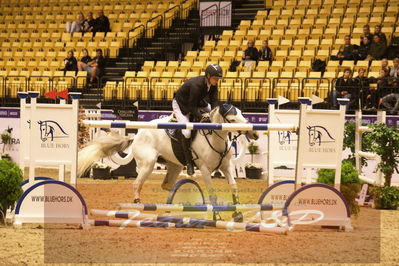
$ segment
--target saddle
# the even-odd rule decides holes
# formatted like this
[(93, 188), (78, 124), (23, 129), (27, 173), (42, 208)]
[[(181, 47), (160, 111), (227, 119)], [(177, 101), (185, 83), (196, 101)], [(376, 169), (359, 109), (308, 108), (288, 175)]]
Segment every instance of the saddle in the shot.
[[(171, 140), (172, 149), (174, 153), (174, 154), (181, 164), (185, 165), (186, 164), (186, 160), (184, 154), (183, 148), (181, 143), (181, 139), (185, 136), (182, 135), (181, 129), (165, 129), (166, 134), (168, 135)], [(174, 123), (178, 122), (173, 112), (170, 119), (168, 122)], [(194, 140), (198, 132), (197, 130), (191, 130), (191, 139)]]

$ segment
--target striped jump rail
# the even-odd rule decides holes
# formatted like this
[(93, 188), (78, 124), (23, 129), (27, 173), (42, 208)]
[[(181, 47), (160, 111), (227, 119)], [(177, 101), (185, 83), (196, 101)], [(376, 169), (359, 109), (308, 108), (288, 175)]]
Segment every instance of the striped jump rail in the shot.
[[(187, 217), (179, 217), (163, 215), (141, 213), (140, 211), (132, 211), (128, 212), (122, 211), (113, 211), (92, 209), (90, 212), (92, 215), (99, 216), (103, 216), (126, 219), (130, 220), (110, 220), (113, 222), (113, 226), (123, 226), (123, 221), (140, 220), (146, 219), (148, 222), (157, 223), (174, 224), (177, 229), (177, 227), (186, 228), (200, 228), (205, 226), (220, 229), (244, 231), (259, 232), (277, 233), (282, 234), (286, 234), (291, 228), (286, 226), (282, 227), (278, 227), (273, 224), (259, 223), (245, 223), (221, 221), (217, 221), (204, 219), (200, 219)], [(163, 227), (167, 227), (166, 225)], [(120, 221), (116, 222), (113, 221)]]
[(144, 211), (171, 211), (194, 212), (209, 212), (213, 211), (217, 212), (234, 211), (263, 211), (282, 210), (284, 205), (261, 204), (251, 204), (229, 205), (194, 205), (172, 204), (150, 204), (128, 203), (119, 203), (118, 206), (122, 208), (129, 209), (139, 210)]
[(201, 229), (205, 227), (201, 225), (179, 224), (172, 223), (166, 222), (153, 221), (139, 220), (89, 220), (89, 224), (92, 226), (102, 226), (119, 227), (123, 228), (124, 227), (145, 228), (196, 228)]
[(261, 124), (239, 123), (169, 123), (156, 123), (152, 122), (132, 121), (120, 122), (116, 121), (94, 120), (83, 120), (81, 123), (85, 126), (89, 127), (102, 128), (114, 128), (137, 129), (143, 128), (148, 129), (179, 129), (202, 130), (200, 129), (209, 130), (226, 130), (224, 131), (252, 130), (269, 131), (267, 130), (278, 131), (296, 131), (297, 127), (292, 124)]

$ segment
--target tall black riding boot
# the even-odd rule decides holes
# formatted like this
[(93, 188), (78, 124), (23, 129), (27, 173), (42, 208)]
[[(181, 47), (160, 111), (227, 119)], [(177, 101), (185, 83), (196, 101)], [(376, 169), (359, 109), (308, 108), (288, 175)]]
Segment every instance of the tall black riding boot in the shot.
[(191, 148), (191, 139), (188, 139), (183, 136), (182, 139), (182, 143), (184, 155), (186, 160), (187, 170), (187, 174), (191, 176), (194, 174), (194, 168), (192, 155)]

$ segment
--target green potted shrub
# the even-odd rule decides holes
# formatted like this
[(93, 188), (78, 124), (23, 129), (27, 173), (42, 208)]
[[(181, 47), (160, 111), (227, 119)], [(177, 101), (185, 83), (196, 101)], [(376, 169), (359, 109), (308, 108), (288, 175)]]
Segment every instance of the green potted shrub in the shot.
[(246, 163), (245, 166), (246, 177), (252, 179), (260, 179), (262, 175), (262, 169), (261, 165), (253, 162), (253, 156), (258, 153), (259, 149), (257, 142), (253, 141), (252, 141), (248, 144), (247, 149), (251, 156), (251, 163)]
[(110, 167), (107, 165), (101, 162), (95, 162), (92, 168), (93, 170), (93, 179), (103, 179), (103, 180), (112, 178), (111, 177), (110, 174)]
[(375, 187), (370, 190), (373, 197), (373, 207), (380, 209), (397, 209), (399, 202), (399, 191), (396, 187), (391, 187), (391, 180), (395, 169), (398, 169), (399, 163), (399, 130), (397, 126), (389, 126), (385, 124), (372, 124), (371, 127), (373, 131), (368, 133), (365, 137), (370, 143), (369, 149), (380, 156), (381, 160), (377, 167), (383, 173), (385, 180), (383, 187)]
[(399, 130), (397, 126), (390, 126), (383, 124), (372, 124), (370, 127), (374, 130), (365, 135), (365, 137), (370, 144), (369, 148), (371, 152), (373, 152), (379, 155), (381, 159), (381, 161), (377, 166), (384, 175), (385, 179), (384, 186), (390, 186), (393, 173), (398, 168), (399, 164)]
[(11, 208), (13, 210), (16, 202), (19, 198), (23, 192), (20, 184), (23, 180), (23, 174), (21, 170), (18, 165), (11, 161), (7, 159), (1, 159), (0, 162), (0, 219), (0, 223), (5, 223), (6, 219), (7, 209)]
[(371, 188), (371, 193), (373, 196), (373, 207), (379, 209), (395, 210), (398, 208), (399, 204), (399, 189), (395, 187), (389, 186), (385, 186), (383, 187), (375, 187)]
[[(342, 162), (341, 173), (341, 183), (340, 190), (343, 195), (346, 199), (349, 205), (350, 211), (352, 215), (357, 215), (360, 209), (356, 201), (356, 198), (361, 188), (361, 181), (359, 178), (359, 174), (353, 164), (349, 160), (345, 160)], [(335, 169), (319, 169), (317, 172), (318, 175), (317, 182), (332, 185), (334, 184), (335, 174)]]
[(0, 158), (3, 159), (11, 159), (11, 158), (8, 153), (5, 153), (6, 144), (7, 145), (9, 144), (12, 137), (11, 136), (11, 129), (7, 129), (5, 130), (4, 130), (0, 136), (1, 136), (1, 140), (3, 144), (2, 152)]

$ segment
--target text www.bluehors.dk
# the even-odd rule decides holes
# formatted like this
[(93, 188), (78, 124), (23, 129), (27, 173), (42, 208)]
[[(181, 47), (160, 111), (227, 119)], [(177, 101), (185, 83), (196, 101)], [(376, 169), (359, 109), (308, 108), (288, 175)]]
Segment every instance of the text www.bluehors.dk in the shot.
[(73, 201), (73, 197), (69, 196), (31, 196), (32, 202), (50, 202), (48, 203), (55, 202), (71, 202)]

